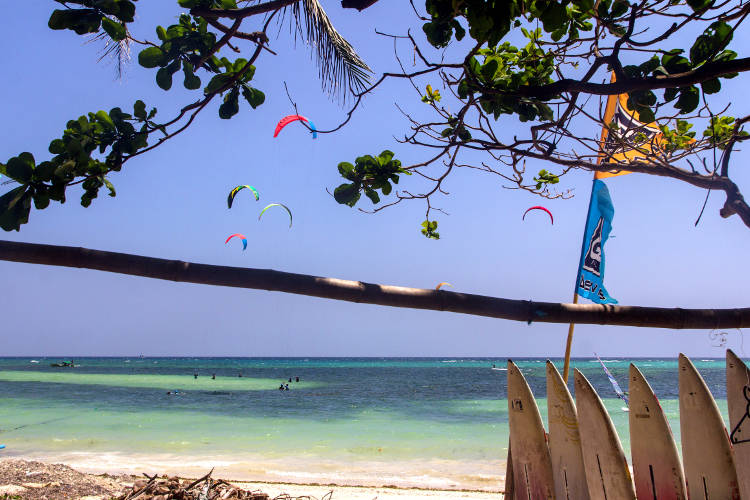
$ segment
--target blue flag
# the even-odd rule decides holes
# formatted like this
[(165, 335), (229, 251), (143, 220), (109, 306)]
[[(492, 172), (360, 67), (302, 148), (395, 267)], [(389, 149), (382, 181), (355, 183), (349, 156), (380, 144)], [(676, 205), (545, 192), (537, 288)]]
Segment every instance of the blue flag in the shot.
[(594, 180), (582, 249), (577, 280), (576, 293), (581, 296), (600, 304), (617, 303), (617, 301), (609, 295), (603, 284), (605, 266), (604, 245), (608, 238), (611, 230), (614, 213), (614, 209), (607, 186), (600, 180)]

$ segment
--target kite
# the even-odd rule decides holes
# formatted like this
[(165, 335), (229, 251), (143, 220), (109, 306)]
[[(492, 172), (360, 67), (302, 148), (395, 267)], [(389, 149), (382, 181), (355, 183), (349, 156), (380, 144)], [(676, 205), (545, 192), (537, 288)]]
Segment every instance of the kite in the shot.
[(447, 282), (442, 282), (438, 284), (435, 289), (438, 290), (444, 285), (453, 287), (454, 286)]
[(247, 246), (247, 238), (243, 235), (239, 233), (236, 233), (231, 235), (226, 239), (225, 244), (229, 242), (232, 238), (236, 237), (241, 238), (243, 245), (243, 251), (246, 250)]
[(552, 214), (547, 208), (540, 206), (533, 206), (526, 210), (523, 215), (522, 220), (524, 220), (527, 213), (532, 210), (542, 210), (546, 212), (549, 216), (551, 220), (552, 224), (554, 224), (554, 219)]
[(279, 206), (285, 209), (287, 212), (290, 218), (290, 224), (289, 226), (291, 229), (292, 225), (292, 214), (288, 207), (282, 204), (278, 203), (271, 203), (262, 210), (259, 215), (258, 219), (260, 220), (264, 212), (270, 208), (275, 206)]
[(244, 188), (250, 189), (252, 191), (256, 201), (260, 200), (259, 199), (259, 194), (257, 190), (253, 186), (247, 185), (239, 185), (232, 189), (232, 190), (229, 194), (228, 199), (227, 197), (228, 208), (231, 208), (233, 203), (234, 198), (238, 192)]
[(317, 139), (317, 130), (314, 124), (307, 118), (303, 116), (299, 115), (289, 115), (280, 120), (275, 129), (273, 137), (277, 137), (281, 130), (287, 125), (295, 121), (302, 121), (308, 124), (312, 132), (313, 139)]

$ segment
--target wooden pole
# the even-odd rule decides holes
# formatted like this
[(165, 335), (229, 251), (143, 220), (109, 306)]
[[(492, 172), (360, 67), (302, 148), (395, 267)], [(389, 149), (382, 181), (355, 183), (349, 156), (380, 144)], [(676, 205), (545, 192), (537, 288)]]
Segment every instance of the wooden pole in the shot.
[[(574, 331), (575, 323), (570, 323), (567, 337), (565, 354), (563, 375), (563, 379), (566, 385), (568, 381), (570, 361), (572, 342), (573, 335)], [(573, 300), (573, 304), (578, 304), (578, 294), (574, 292)]]
[(269, 270), (210, 265), (81, 248), (5, 241), (0, 241), (0, 260), (89, 269), (180, 282), (284, 292), (354, 302), (406, 308), (444, 311), (527, 322), (599, 324), (680, 329), (701, 329), (742, 328), (750, 327), (750, 308), (720, 309), (690, 309), (588, 304), (568, 304), (509, 299), (431, 289), (422, 289), (385, 285)]

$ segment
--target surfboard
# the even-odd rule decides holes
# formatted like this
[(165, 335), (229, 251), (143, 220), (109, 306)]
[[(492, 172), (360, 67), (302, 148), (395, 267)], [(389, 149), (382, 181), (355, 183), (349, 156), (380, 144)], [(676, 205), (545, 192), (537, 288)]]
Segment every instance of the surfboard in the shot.
[(636, 495), (625, 455), (620, 441), (613, 424), (599, 396), (583, 374), (575, 369), (575, 392), (582, 452), (589, 495), (592, 500), (635, 500)]
[(730, 427), (730, 441), (734, 450), (734, 457), (738, 478), (741, 497), (750, 499), (750, 371), (743, 361), (730, 350), (727, 350), (726, 368), (727, 372), (727, 399)]
[(512, 500), (515, 498), (514, 493), (514, 487), (513, 470), (511, 448), (510, 442), (509, 440), (508, 454), (507, 456), (505, 482), (503, 496), (503, 500)]
[(639, 500), (687, 500), (687, 493), (683, 470), (671, 429), (659, 402), (652, 389), (642, 374), (634, 364), (630, 364), (629, 379), (629, 418), (631, 453), (636, 494)]
[(554, 499), (554, 483), (549, 451), (544, 428), (539, 410), (530, 388), (518, 367), (509, 359), (507, 372), (510, 439), (511, 443), (514, 497), (516, 500), (541, 499)]
[(547, 387), (548, 424), (549, 435), (548, 439), (555, 489), (555, 498), (561, 500), (589, 500), (579, 432), (577, 412), (571, 395), (567, 387), (554, 364), (547, 359), (546, 373)]
[(721, 414), (706, 384), (692, 363), (684, 354), (679, 354), (679, 397), (681, 440), (685, 476), (689, 499), (739, 499), (739, 487), (732, 450)]

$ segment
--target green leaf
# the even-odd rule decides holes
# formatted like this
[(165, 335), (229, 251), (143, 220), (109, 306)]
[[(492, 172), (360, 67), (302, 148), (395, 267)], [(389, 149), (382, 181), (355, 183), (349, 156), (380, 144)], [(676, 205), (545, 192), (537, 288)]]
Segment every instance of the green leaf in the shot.
[(64, 142), (60, 139), (55, 139), (51, 141), (48, 149), (50, 153), (55, 154), (63, 154), (66, 150)]
[(104, 178), (102, 179), (104, 184), (108, 189), (110, 198), (111, 197), (115, 197), (116, 193), (115, 189), (113, 185), (108, 179)]
[(35, 167), (35, 161), (33, 155), (27, 152), (23, 152), (17, 157), (10, 158), (6, 165), (6, 172), (7, 176), (21, 183), (26, 183), (30, 181)]
[(243, 96), (253, 109), (254, 109), (261, 105), (265, 100), (265, 96), (263, 92), (257, 89), (250, 87), (246, 85), (243, 85), (242, 90), (242, 94)]
[(353, 183), (349, 184), (344, 183), (338, 186), (334, 191), (334, 199), (340, 204), (344, 204), (353, 207), (360, 198), (359, 186)]
[(0, 226), (4, 231), (19, 230), (21, 225), (27, 223), (31, 206), (31, 191), (27, 190), (27, 186), (20, 186), (0, 196)]
[(687, 4), (692, 8), (694, 12), (700, 11), (704, 9), (710, 5), (714, 3), (714, 0), (687, 0)]
[(141, 100), (137, 100), (134, 104), (134, 116), (137, 118), (141, 120), (145, 120), (147, 118), (145, 108), (145, 103)]
[(149, 47), (139, 52), (138, 59), (140, 65), (146, 68), (153, 68), (158, 66), (162, 66), (166, 64), (166, 55), (162, 49), (158, 47)]
[(101, 122), (109, 131), (114, 131), (116, 127), (114, 123), (108, 114), (102, 110), (98, 110), (95, 115), (99, 122)]
[(229, 83), (232, 79), (234, 75), (229, 73), (223, 73), (214, 76), (209, 82), (207, 86), (204, 89), (204, 94), (208, 95), (217, 91)]
[(729, 43), (732, 39), (732, 28), (726, 23), (722, 21), (716, 21), (709, 26), (696, 40), (690, 50), (690, 59), (693, 65), (698, 65), (719, 54)]
[(159, 87), (165, 90), (169, 90), (172, 85), (172, 74), (168, 67), (161, 67), (157, 72), (156, 77), (156, 81)]
[(93, 33), (98, 31), (101, 21), (101, 16), (95, 9), (68, 9), (64, 10), (54, 10), (48, 22), (48, 27), (54, 30), (65, 29), (69, 29), (73, 30), (78, 34)]
[(221, 119), (229, 119), (233, 116), (239, 112), (239, 106), (238, 102), (239, 92), (236, 86), (225, 96), (224, 102), (220, 105), (219, 110), (219, 115)]
[(710, 80), (702, 82), (701, 83), (702, 90), (707, 94), (711, 94), (718, 93), (721, 89), (721, 84), (719, 78), (715, 78)]
[(338, 170), (340, 174), (345, 178), (349, 180), (353, 180), (354, 166), (350, 163), (346, 162), (342, 162), (338, 164)]
[(698, 89), (694, 86), (681, 88), (680, 96), (674, 106), (679, 109), (681, 114), (685, 114), (693, 111), (698, 107), (700, 99)]
[(542, 13), (540, 18), (543, 23), (544, 30), (549, 33), (553, 32), (563, 26), (568, 20), (567, 10), (564, 4), (556, 1), (549, 1), (546, 8)]
[(376, 204), (380, 202), (380, 198), (378, 194), (375, 190), (368, 188), (365, 191), (366, 196), (371, 200), (373, 204)]
[(184, 80), (183, 84), (186, 89), (193, 90), (197, 89), (201, 87), (201, 80), (194, 73), (192, 64), (184, 60), (183, 64)]
[(106, 17), (102, 17), (102, 27), (107, 34), (115, 41), (120, 41), (126, 38), (127, 34), (127, 30), (123, 24), (116, 22)]

